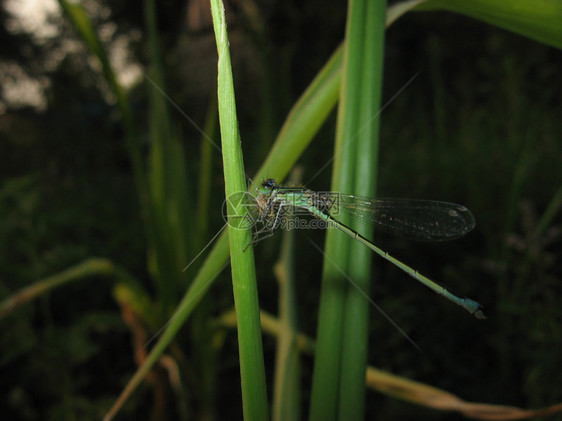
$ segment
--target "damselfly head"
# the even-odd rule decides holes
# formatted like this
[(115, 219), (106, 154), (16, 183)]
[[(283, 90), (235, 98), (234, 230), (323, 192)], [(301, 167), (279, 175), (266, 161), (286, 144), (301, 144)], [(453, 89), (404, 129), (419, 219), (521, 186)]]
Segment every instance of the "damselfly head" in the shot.
[(267, 189), (271, 189), (272, 190), (278, 187), (276, 182), (274, 179), (270, 178), (262, 182), (262, 187)]

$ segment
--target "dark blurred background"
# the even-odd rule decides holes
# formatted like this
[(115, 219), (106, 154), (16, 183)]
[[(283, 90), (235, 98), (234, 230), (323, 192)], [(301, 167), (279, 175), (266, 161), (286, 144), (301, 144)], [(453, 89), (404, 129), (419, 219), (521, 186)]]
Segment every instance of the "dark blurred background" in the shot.
[[(442, 388), (471, 401), (536, 408), (562, 401), (562, 219), (560, 215), (562, 144), (562, 58), (558, 50), (466, 17), (443, 12), (407, 14), (387, 30), (383, 103), (389, 99), (418, 71), (420, 75), (382, 112), (379, 195), (462, 202), (474, 212), (478, 227), (464, 238), (448, 244), (423, 244), (381, 237), (380, 244), (419, 271), (484, 304), (490, 319), (478, 321), (416, 284), (391, 265), (374, 258), (375, 287), (371, 295), (424, 351), (419, 353), (381, 316), (373, 310), (370, 365)], [(105, 256), (128, 270), (149, 287), (146, 252), (139, 205), (117, 108), (97, 65), (55, 2), (5, 1), (0, 9), (0, 83), (0, 299), (92, 256)], [(8, 419), (99, 419), (135, 370), (129, 332), (112, 297), (110, 280), (90, 279), (55, 290), (1, 320), (1, 409)], [(344, 34), (346, 2), (326, 7), (322, 1), (228, 2), (229, 31), (240, 125), (248, 177), (252, 177), (265, 156), (289, 110), (338, 45)], [(208, 1), (159, 1), (157, 10), (168, 94), (201, 127), (215, 89), (216, 55)], [(143, 12), (137, 1), (83, 1), (122, 81), (129, 88), (135, 116), (141, 130), (146, 130), (147, 85), (142, 74), (148, 62)], [(302, 331), (315, 335), (314, 309), (318, 301), (321, 258), (307, 243), (304, 233), (297, 233)], [(241, 419), (235, 330), (228, 333), (218, 370), (217, 397), (225, 406), (217, 412), (219, 419)], [(456, 420), (461, 415), (432, 411), (368, 391), (367, 418)], [(271, 269), (278, 256), (278, 237), (256, 247), (262, 308), (276, 312), (276, 285)], [(306, 182), (332, 155), (335, 112), (300, 160)], [(174, 112), (174, 123), (185, 142), (190, 177), (197, 179), (201, 135), (185, 118)], [(220, 157), (214, 156), (213, 200), (217, 209), (208, 238), (222, 226), (220, 209), (223, 187)], [(150, 407), (149, 392), (140, 390), (129, 405), (125, 415), (143, 419)], [(226, 270), (213, 297), (225, 310), (230, 306), (230, 281)], [(329, 189), (329, 168), (308, 187), (319, 190)], [(312, 360), (306, 356), (302, 365), (306, 397), (312, 370)], [(265, 338), (266, 364), (273, 365), (275, 341)], [(322, 233), (313, 233), (316, 242), (322, 243)]]

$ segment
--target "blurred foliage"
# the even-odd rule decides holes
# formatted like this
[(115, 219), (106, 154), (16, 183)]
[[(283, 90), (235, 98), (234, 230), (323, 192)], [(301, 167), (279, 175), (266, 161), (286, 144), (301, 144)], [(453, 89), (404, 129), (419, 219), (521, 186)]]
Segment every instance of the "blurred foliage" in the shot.
[[(485, 304), (490, 319), (482, 324), (414, 284), (396, 269), (375, 259), (375, 285), (372, 296), (425, 351), (421, 355), (393, 328), (373, 311), (372, 336), (381, 339), (369, 359), (371, 364), (448, 390), (466, 399), (527, 407), (545, 406), (561, 400), (562, 311), (559, 304), (562, 294), (562, 222), (559, 197), (562, 155), (562, 83), (559, 77), (560, 51), (476, 21), (450, 14), (419, 13), (401, 18), (387, 33), (384, 98), (390, 98), (421, 68), (420, 76), (382, 112), (379, 189), (381, 195), (456, 201), (467, 205), (478, 219), (475, 232), (451, 244), (416, 244), (380, 237), (381, 245), (424, 273)], [(47, 80), (48, 109), (10, 108), (0, 116), (0, 251), (0, 298), (91, 256), (105, 256), (131, 272), (148, 291), (155, 292), (147, 271), (147, 237), (118, 112), (101, 74), (92, 69), (88, 51), (79, 47), (63, 54), (65, 42), (81, 45), (66, 20), (55, 20), (64, 31), (40, 44), (26, 33), (0, 32), (9, 43), (0, 53), (3, 60), (20, 63), (29, 75)], [(6, 419), (100, 419), (135, 369), (130, 329), (123, 321), (111, 293), (111, 283), (99, 278), (60, 289), (0, 321), (2, 404)], [(260, 17), (252, 19), (239, 3), (231, 4), (229, 28), (241, 129), (249, 173), (257, 169), (285, 114), (342, 39), (346, 4), (327, 8), (310, 1), (259, 4)], [(215, 337), (205, 328), (216, 310), (231, 306), (230, 286), (223, 282), (210, 292), (209, 305), (192, 327), (199, 332), (179, 338), (183, 352), (184, 408), (168, 401), (170, 417), (189, 412), (200, 416), (211, 410), (218, 419), (240, 419), (238, 358), (234, 333)], [(196, 122), (204, 121), (208, 100), (213, 95), (216, 60), (210, 20), (185, 20), (195, 3), (169, 1), (157, 2), (165, 81), (173, 99)], [(142, 9), (132, 2), (117, 1), (93, 19), (96, 25), (111, 29), (102, 40), (109, 46), (122, 36), (129, 38), (133, 58), (143, 63), (148, 61)], [(317, 308), (320, 258), (299, 231), (297, 261), (302, 331), (312, 334), (316, 327), (315, 312), (306, 309)], [(460, 415), (439, 413), (369, 393), (366, 418), (460, 420)], [(274, 312), (277, 300), (272, 271), (278, 237), (256, 247), (262, 308)], [(173, 114), (173, 130), (186, 148), (187, 176), (198, 179), (200, 134), (178, 114)], [(331, 157), (332, 121), (303, 156), (304, 182)], [(144, 154), (148, 150), (147, 86), (139, 81), (129, 92)], [(214, 155), (208, 238), (221, 226), (222, 178), (219, 154)], [(149, 388), (142, 388), (125, 407), (123, 416), (146, 419), (153, 406)], [(309, 187), (321, 190), (328, 187), (328, 170)], [(197, 348), (192, 341), (198, 335), (209, 335), (211, 343)], [(265, 341), (265, 355), (273, 361), (273, 342)], [(303, 369), (307, 388), (312, 364), (306, 360)], [(216, 353), (217, 365), (210, 366), (205, 354)], [(58, 54), (65, 57), (54, 66), (51, 59)], [(323, 233), (310, 233), (320, 243)]]

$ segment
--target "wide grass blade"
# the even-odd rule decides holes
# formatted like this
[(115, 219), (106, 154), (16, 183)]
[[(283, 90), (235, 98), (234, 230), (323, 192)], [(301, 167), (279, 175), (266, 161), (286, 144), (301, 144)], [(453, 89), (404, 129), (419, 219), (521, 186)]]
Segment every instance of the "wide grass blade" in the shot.
[[(356, 26), (357, 38), (362, 37), (361, 47), (354, 50), (354, 71), (350, 65), (350, 79), (355, 73), (360, 75), (357, 89), (351, 93), (355, 96), (352, 101), (357, 105), (355, 125), (346, 135), (354, 154), (353, 176), (354, 180), (353, 193), (374, 198), (378, 169), (378, 150), (383, 69), (386, 0), (364, 0), (365, 15), (361, 15), (355, 10), (356, 18), (351, 24)], [(364, 374), (367, 366), (368, 334), (368, 327), (370, 304), (356, 287), (348, 285), (346, 297), (343, 330), (341, 375), (339, 397), (339, 420), (360, 420), (364, 419), (365, 391)], [(352, 242), (348, 260), (349, 275), (363, 292), (368, 294), (372, 277), (370, 269), (371, 265), (372, 253), (360, 244)], [(350, 225), (362, 234), (371, 234), (365, 226), (354, 219)]]
[[(318, 339), (315, 362), (310, 420), (350, 419), (363, 419), (364, 397), (364, 377), (366, 359), (369, 304), (356, 288), (350, 288), (340, 271), (347, 272), (362, 290), (368, 294), (370, 275), (370, 253), (337, 230), (330, 230), (327, 234), (325, 247), (326, 257), (324, 262), (322, 292), (319, 314)], [(354, 0), (349, 2), (343, 72), (334, 155), (334, 167), (331, 190), (373, 197), (376, 178), (377, 151), (382, 72), (382, 54), (384, 42), (385, 2)], [(354, 224), (351, 220), (341, 220), (345, 224)], [(365, 227), (354, 227), (364, 231)]]
[(246, 190), (246, 183), (236, 111), (235, 97), (224, 6), (220, 0), (212, 0), (211, 5), (218, 55), (218, 104), (224, 172), (229, 224), (228, 231), (233, 289), (237, 321), (238, 342), (244, 419), (260, 421), (269, 419), (269, 415), (259, 316), (259, 307), (253, 248), (248, 246), (251, 242), (251, 227), (240, 228), (235, 222), (246, 216), (247, 208), (244, 203), (233, 199)]

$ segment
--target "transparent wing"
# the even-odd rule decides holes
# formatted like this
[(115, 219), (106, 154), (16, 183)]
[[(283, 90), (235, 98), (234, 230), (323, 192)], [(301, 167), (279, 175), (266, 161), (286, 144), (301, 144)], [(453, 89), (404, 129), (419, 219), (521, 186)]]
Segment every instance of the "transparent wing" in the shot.
[(441, 241), (453, 239), (463, 236), (474, 228), (475, 220), (469, 209), (461, 205), (439, 201), (408, 199), (378, 199), (341, 194), (331, 193), (335, 204), (330, 209), (330, 214), (337, 219), (340, 211), (349, 214), (354, 218), (364, 222), (374, 224), (376, 228), (392, 234), (415, 239), (434, 241)]

